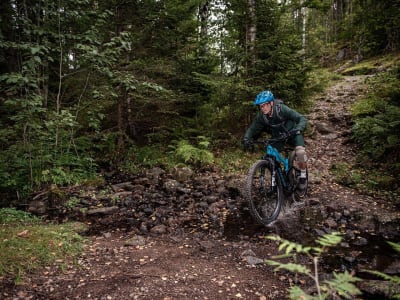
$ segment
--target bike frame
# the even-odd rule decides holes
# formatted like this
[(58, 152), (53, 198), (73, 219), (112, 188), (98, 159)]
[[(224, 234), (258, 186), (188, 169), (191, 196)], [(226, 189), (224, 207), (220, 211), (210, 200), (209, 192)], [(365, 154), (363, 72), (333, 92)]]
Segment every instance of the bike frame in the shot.
[(275, 158), (275, 159), (278, 163), (282, 163), (284, 166), (285, 173), (287, 173), (289, 170), (289, 159), (288, 157), (284, 157), (277, 149), (270, 145), (267, 145), (266, 152), (267, 156), (271, 156)]
[[(274, 147), (269, 144), (267, 144), (266, 149), (266, 155), (267, 159), (269, 157), (273, 159), (275, 165), (275, 169), (277, 173), (277, 176), (279, 176), (281, 181), (284, 193), (288, 195), (292, 193), (294, 191), (294, 187), (289, 184), (289, 181), (287, 177), (290, 170), (290, 169), (294, 167), (289, 165), (289, 155), (287, 150), (286, 152), (286, 156), (284, 156)], [(282, 166), (283, 164), (283, 168), (282, 170)]]

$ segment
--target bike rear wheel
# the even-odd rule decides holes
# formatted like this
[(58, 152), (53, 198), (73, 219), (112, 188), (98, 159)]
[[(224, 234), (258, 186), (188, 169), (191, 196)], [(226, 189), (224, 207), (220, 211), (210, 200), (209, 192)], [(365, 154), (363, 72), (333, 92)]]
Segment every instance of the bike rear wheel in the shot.
[(275, 174), (275, 178), (272, 177), (274, 165), (272, 161), (268, 160), (259, 160), (253, 164), (248, 173), (246, 185), (246, 197), (249, 202), (250, 213), (257, 222), (263, 225), (271, 225), (277, 218), (282, 207), (283, 196), (281, 183), (277, 174)]
[(307, 193), (308, 189), (308, 172), (307, 170), (306, 180), (306, 184), (304, 188), (300, 189), (296, 186), (298, 186), (298, 182), (300, 175), (300, 170), (296, 169), (297, 168), (292, 167), (289, 172), (288, 177), (290, 184), (294, 187), (293, 194), (293, 200), (296, 202), (302, 201), (305, 197)]

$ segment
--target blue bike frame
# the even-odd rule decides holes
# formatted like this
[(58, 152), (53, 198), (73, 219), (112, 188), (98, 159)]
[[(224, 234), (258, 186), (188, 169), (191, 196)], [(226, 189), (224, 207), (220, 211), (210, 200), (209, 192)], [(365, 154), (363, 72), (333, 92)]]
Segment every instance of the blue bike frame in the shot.
[(289, 159), (284, 157), (277, 149), (270, 145), (267, 145), (266, 152), (267, 155), (270, 156), (274, 157), (278, 163), (282, 163), (284, 165), (284, 169), (286, 173), (289, 171)]

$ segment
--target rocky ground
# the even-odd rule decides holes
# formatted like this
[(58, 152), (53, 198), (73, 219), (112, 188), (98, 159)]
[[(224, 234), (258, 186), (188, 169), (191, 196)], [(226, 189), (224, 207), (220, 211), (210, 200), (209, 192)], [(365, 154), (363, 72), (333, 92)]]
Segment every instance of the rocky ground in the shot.
[[(58, 203), (51, 191), (36, 196), (30, 207), (31, 211), (41, 214), (46, 214), (63, 221), (74, 220), (84, 227), (82, 233), (87, 239), (87, 246), (76, 264), (61, 262), (26, 277), (23, 284), (15, 286), (12, 281), (5, 279), (0, 280), (0, 299), (7, 299), (287, 299), (286, 289), (295, 282), (305, 289), (311, 289), (311, 283), (305, 279), (298, 279), (286, 272), (273, 272), (273, 268), (264, 264), (263, 260), (277, 254), (276, 243), (264, 238), (269, 234), (278, 234), (284, 238), (299, 242), (310, 242), (326, 232), (339, 231), (345, 235), (341, 247), (323, 259), (321, 268), (327, 272), (348, 270), (360, 275), (363, 268), (381, 269), (391, 274), (399, 273), (400, 260), (385, 244), (384, 239), (399, 241), (399, 211), (384, 200), (360, 194), (356, 191), (335, 183), (330, 171), (333, 164), (343, 161), (353, 162), (356, 151), (350, 140), (351, 121), (349, 107), (362, 91), (365, 77), (346, 77), (328, 90), (317, 102), (312, 112), (308, 116), (310, 128), (306, 137), (309, 157), (310, 181), (309, 194), (303, 203), (285, 210), (273, 226), (266, 228), (255, 224), (249, 215), (241, 189), (245, 175), (222, 175), (217, 169), (209, 168), (196, 173), (187, 168), (178, 168), (170, 174), (159, 168), (154, 168), (142, 175), (115, 181), (101, 187), (68, 189), (68, 202)], [(359, 286), (367, 293), (382, 296), (370, 288), (370, 283)]]

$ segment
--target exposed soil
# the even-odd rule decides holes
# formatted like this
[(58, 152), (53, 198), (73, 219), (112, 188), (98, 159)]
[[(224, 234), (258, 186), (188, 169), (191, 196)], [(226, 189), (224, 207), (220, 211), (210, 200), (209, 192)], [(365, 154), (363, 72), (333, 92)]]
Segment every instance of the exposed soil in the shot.
[[(121, 190), (113, 189), (124, 202), (110, 204), (110, 197), (90, 196), (89, 190), (84, 201), (80, 194), (82, 205), (90, 200), (91, 208), (83, 214), (81, 209), (61, 214), (62, 218), (90, 222), (90, 228), (86, 231), (87, 245), (83, 254), (75, 264), (70, 261), (59, 262), (24, 278), (23, 284), (15, 285), (12, 280), (0, 279), (0, 299), (287, 299), (287, 288), (295, 282), (307, 290), (312, 286), (310, 281), (297, 278), (286, 272), (273, 272), (273, 268), (261, 262), (277, 253), (276, 243), (265, 238), (267, 234), (275, 233), (292, 240), (304, 242), (324, 233), (338, 230), (345, 234), (346, 239), (342, 246), (351, 248), (352, 252), (345, 257), (334, 257), (334, 266), (326, 259), (323, 268), (357, 272), (362, 266), (369, 265), (368, 254), (354, 247), (362, 247), (371, 242), (366, 235), (385, 235), (393, 240), (398, 239), (399, 225), (399, 211), (384, 200), (364, 195), (334, 182), (330, 170), (333, 163), (354, 161), (356, 150), (351, 142), (349, 133), (351, 122), (349, 106), (362, 92), (364, 77), (345, 77), (319, 98), (312, 113), (308, 116), (310, 129), (306, 138), (309, 158), (310, 180), (309, 194), (304, 202), (283, 212), (274, 226), (266, 228), (255, 224), (250, 217), (240, 189), (244, 176), (223, 177), (215, 170), (206, 170), (204, 174), (192, 175), (195, 179), (174, 181), (179, 174), (165, 174), (160, 170), (132, 178), (130, 187), (120, 185)], [(93, 209), (93, 198), (97, 201)]]

